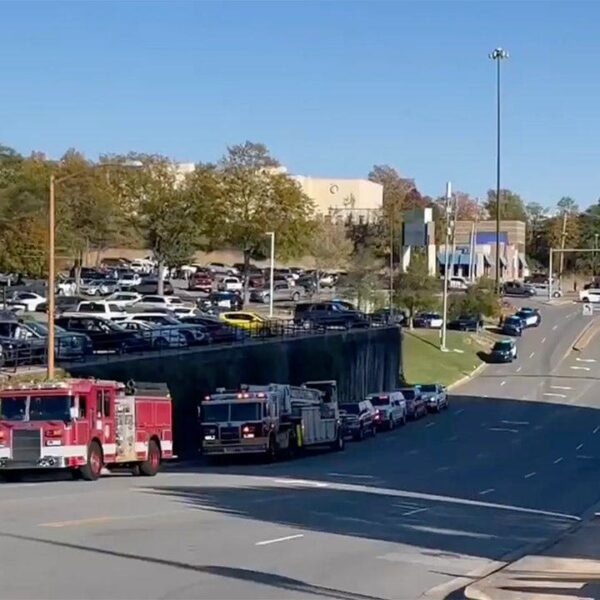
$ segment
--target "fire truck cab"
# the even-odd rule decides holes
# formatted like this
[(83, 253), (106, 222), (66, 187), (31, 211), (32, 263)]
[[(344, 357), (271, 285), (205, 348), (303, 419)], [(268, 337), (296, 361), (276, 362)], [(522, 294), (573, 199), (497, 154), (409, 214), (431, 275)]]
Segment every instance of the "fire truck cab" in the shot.
[(162, 460), (173, 457), (171, 400), (166, 385), (153, 383), (136, 384), (92, 379), (68, 379), (63, 381), (39, 383), (0, 388), (0, 475), (7, 479), (16, 479), (23, 470), (58, 469), (70, 469), (74, 476), (90, 480), (97, 480), (103, 468), (130, 467), (134, 473), (149, 476), (156, 475)]

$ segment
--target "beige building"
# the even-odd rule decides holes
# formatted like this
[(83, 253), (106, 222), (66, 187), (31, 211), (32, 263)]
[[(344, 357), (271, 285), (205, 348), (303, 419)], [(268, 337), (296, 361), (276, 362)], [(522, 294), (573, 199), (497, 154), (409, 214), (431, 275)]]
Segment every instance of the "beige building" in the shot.
[(367, 215), (369, 211), (381, 209), (383, 200), (383, 186), (365, 179), (316, 178), (296, 175), (291, 177), (301, 186), (304, 193), (315, 202), (316, 211), (321, 214), (327, 214), (338, 211), (342, 214), (351, 211), (355, 214), (360, 214), (363, 210)]

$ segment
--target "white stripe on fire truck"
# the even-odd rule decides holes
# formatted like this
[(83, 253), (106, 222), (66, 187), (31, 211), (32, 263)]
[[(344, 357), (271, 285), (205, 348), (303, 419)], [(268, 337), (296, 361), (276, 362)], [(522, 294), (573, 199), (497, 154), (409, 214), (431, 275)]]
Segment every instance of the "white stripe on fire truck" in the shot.
[(161, 440), (161, 447), (163, 451), (168, 452), (172, 451), (173, 449), (173, 445), (172, 441), (163, 440), (162, 442)]
[(135, 451), (138, 452), (143, 452), (147, 451), (148, 447), (148, 443), (146, 442), (136, 442), (135, 445)]
[(116, 443), (112, 443), (108, 444), (103, 444), (102, 446), (104, 455), (115, 455), (116, 453), (117, 447)]
[(0, 458), (10, 458), (10, 448), (8, 447), (3, 447), (5, 448), (0, 448)]

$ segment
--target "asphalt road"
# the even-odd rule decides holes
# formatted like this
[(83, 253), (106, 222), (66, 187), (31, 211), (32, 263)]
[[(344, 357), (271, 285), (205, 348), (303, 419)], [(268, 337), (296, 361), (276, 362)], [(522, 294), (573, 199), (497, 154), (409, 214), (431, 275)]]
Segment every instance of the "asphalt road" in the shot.
[(326, 453), (274, 465), (249, 464), (172, 469), (150, 480), (115, 475), (94, 483), (62, 481), (0, 485), (0, 598), (166, 598), (225, 599), (334, 598), (350, 600), (440, 598), (526, 547), (568, 529), (599, 497), (597, 471), (600, 458), (600, 399), (593, 391), (600, 362), (600, 349), (575, 357), (568, 349), (586, 323), (578, 305), (543, 306), (543, 323), (519, 341), (519, 361), (509, 365), (489, 365), (481, 376), (458, 389), (448, 411), (366, 441), (349, 445), (344, 453)]

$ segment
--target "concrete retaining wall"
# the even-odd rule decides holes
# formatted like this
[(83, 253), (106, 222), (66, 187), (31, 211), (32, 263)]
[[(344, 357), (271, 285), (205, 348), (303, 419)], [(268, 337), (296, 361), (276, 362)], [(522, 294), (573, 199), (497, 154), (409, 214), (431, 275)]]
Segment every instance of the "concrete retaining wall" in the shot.
[(108, 379), (165, 382), (169, 385), (174, 403), (174, 435), (176, 452), (183, 457), (193, 456), (197, 450), (197, 404), (207, 394), (219, 387), (234, 388), (243, 383), (255, 384), (280, 383), (299, 384), (307, 380), (337, 379), (341, 400), (358, 400), (368, 393), (393, 388), (398, 385), (401, 368), (401, 336), (399, 328), (391, 327), (344, 332), (334, 332), (284, 340), (271, 340), (227, 347), (207, 347), (178, 352), (131, 357), (118, 357), (90, 363), (65, 365), (65, 369), (75, 376), (91, 376)]

